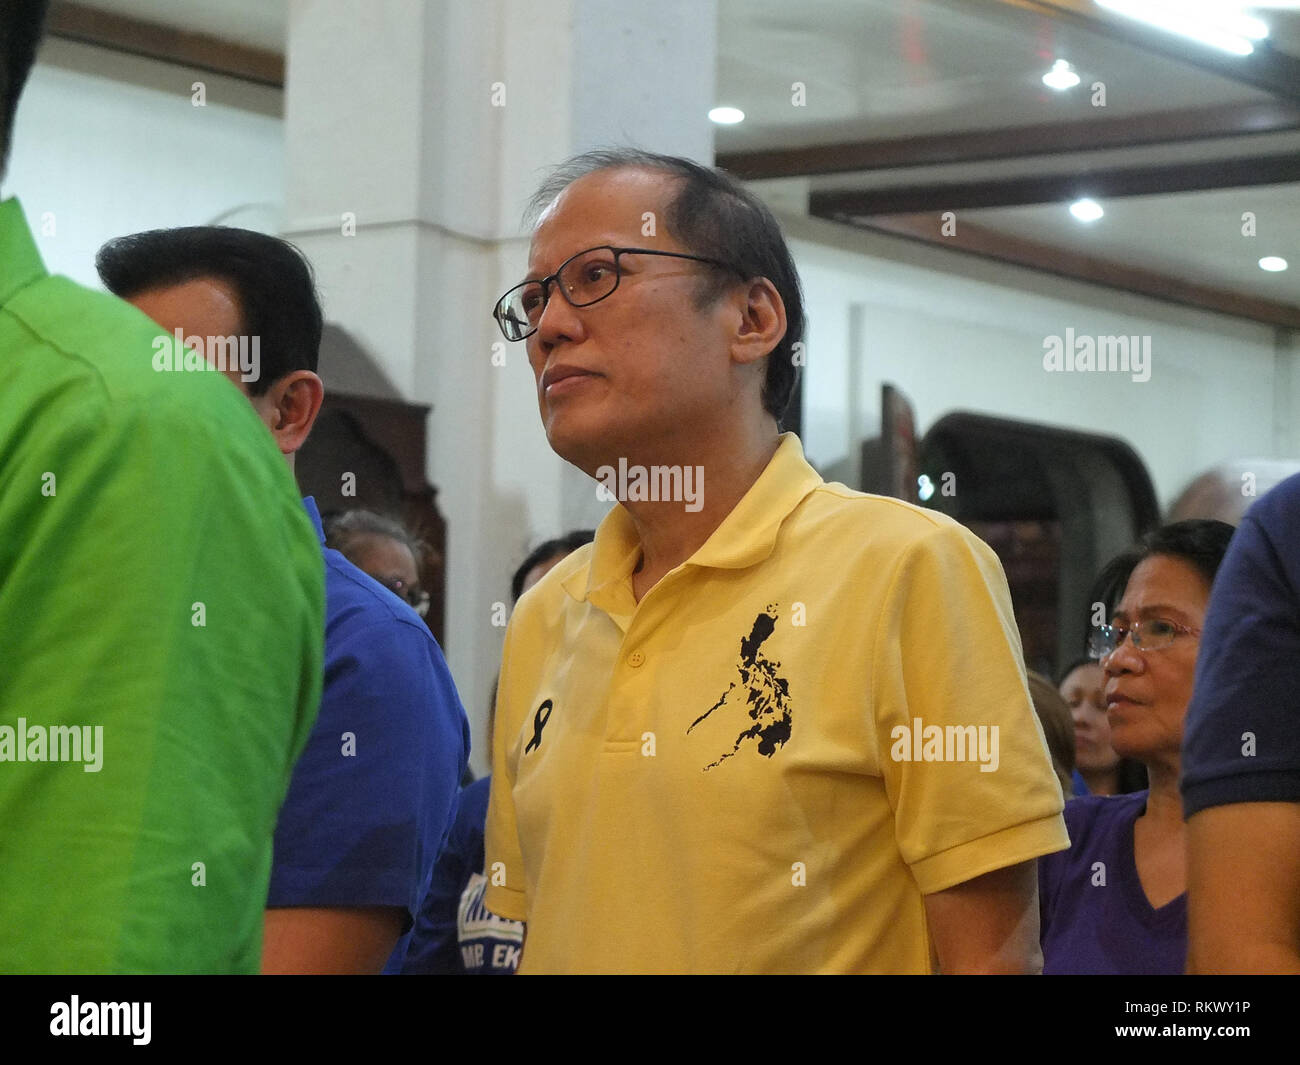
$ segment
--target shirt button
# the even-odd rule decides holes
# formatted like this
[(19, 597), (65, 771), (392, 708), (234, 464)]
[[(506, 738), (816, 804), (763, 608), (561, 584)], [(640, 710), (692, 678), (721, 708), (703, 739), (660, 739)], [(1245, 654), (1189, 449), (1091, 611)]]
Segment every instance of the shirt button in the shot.
[(645, 654), (638, 650), (632, 652), (627, 659), (629, 665), (634, 668), (640, 667), (645, 662)]

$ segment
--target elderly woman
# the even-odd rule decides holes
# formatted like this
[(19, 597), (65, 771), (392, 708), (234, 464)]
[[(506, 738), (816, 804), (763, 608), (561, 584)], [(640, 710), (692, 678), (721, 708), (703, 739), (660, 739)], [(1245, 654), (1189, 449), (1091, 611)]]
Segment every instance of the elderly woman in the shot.
[(1095, 632), (1094, 649), (1105, 673), (1105, 695), (1112, 747), (1122, 756), (1137, 759), (1148, 768), (1149, 790), (1126, 795), (1081, 797), (1067, 802), (1065, 817), (1072, 847), (1039, 860), (1041, 937), (1045, 973), (1109, 973), (1178, 974), (1184, 970), (1187, 937), (1183, 816), (1179, 787), (1180, 753), (1184, 716), (1191, 696), (1198, 645), (1212, 583), (1234, 529), (1219, 521), (1191, 520), (1164, 526), (1106, 568), (1112, 586), (1122, 590), (1110, 624)]

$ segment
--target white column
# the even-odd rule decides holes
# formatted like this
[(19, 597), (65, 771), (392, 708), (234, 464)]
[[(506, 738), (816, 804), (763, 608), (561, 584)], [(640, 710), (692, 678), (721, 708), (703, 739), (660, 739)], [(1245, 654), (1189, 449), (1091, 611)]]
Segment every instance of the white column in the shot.
[(506, 345), (489, 314), (496, 297), (522, 276), (528, 249), (520, 218), (527, 200), (547, 168), (594, 145), (629, 144), (712, 162), (713, 135), (705, 114), (714, 103), (717, 21), (716, 0), (659, 0), (654, 4), (606, 0), (373, 0), (361, 6), (290, 0), (286, 92), (286, 236), (305, 250), (316, 270), (327, 318), (350, 331), (407, 400), (430, 404), (428, 476), (448, 525), (447, 657), (474, 727), (475, 769), (487, 769), (483, 725), (504, 631), (492, 625), (493, 603), (509, 601), (508, 577), (530, 546), (580, 523), (594, 524), (602, 512), (590, 480), (555, 457), (547, 446), (522, 345)]

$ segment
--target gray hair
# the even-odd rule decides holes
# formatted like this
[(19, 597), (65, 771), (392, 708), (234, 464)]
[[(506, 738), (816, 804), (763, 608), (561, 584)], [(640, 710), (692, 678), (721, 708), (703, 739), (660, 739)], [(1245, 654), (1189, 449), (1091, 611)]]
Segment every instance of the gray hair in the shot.
[(403, 523), (392, 518), (364, 509), (352, 509), (332, 517), (325, 523), (326, 546), (338, 550), (351, 559), (351, 549), (359, 538), (372, 535), (384, 536), (408, 547), (418, 566), (426, 545), (409, 531)]

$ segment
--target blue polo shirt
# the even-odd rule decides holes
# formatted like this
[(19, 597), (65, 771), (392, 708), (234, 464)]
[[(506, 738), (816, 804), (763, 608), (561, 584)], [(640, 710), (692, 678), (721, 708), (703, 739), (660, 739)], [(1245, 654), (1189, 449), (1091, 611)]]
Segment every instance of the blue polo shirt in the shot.
[(318, 719), (294, 771), (276, 829), (268, 908), (397, 906), (406, 912), (402, 936), (384, 971), (399, 971), (443, 839), (469, 751), (469, 724), (443, 656), (428, 628), (410, 606), (331, 548), (327, 550), (319, 513), (312, 497), (303, 500), (324, 554), (326, 603), (324, 687)]
[(1300, 689), (1300, 474), (1273, 488), (1252, 507), (1233, 537), (1213, 585), (1197, 659), (1194, 692), (1185, 717), (1181, 785), (1185, 818), (1209, 807), (1246, 802), (1300, 802), (1300, 714), (1297, 710), (1297, 693)]

